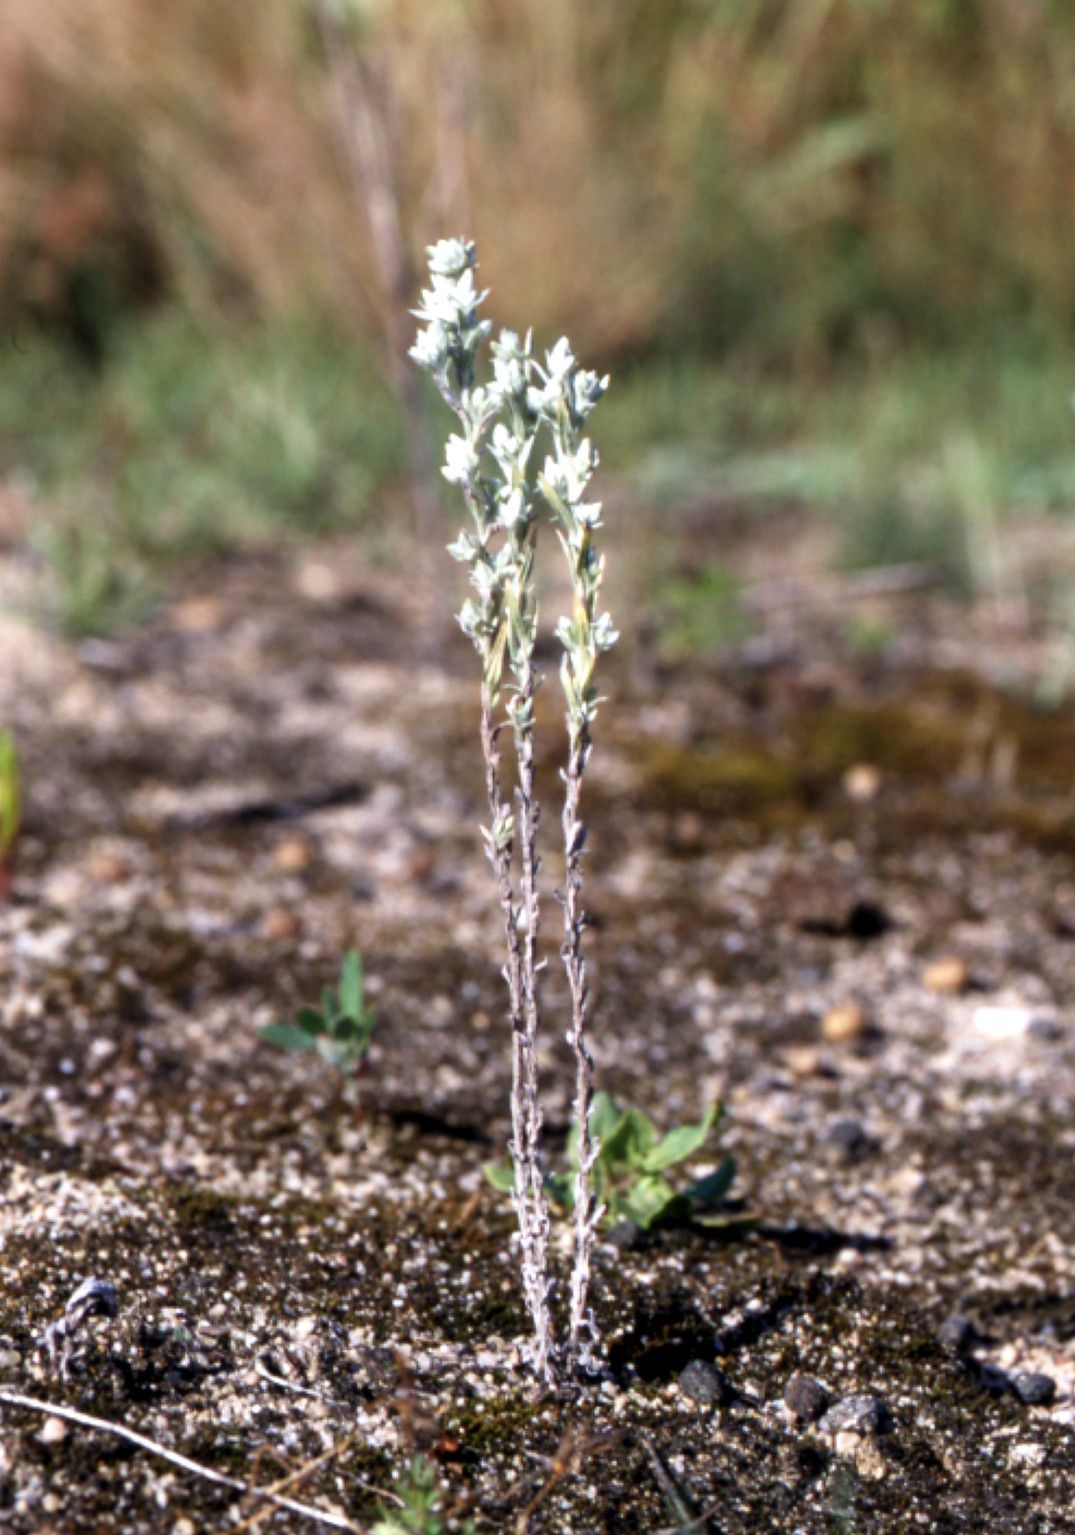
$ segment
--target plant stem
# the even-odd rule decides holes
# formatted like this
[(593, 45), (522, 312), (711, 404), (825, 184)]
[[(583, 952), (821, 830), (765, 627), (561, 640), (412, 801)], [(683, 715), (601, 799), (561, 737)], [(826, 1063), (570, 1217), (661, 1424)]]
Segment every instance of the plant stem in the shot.
[(521, 1090), (526, 1123), (529, 1166), (533, 1256), (544, 1297), (544, 1325), (549, 1328), (550, 1346), (554, 1346), (549, 1319), (551, 1281), (548, 1256), (550, 1231), (540, 1158), (540, 1144), (543, 1119), (540, 1100), (537, 1044), (540, 1028), (540, 1010), (536, 983), (540, 967), (537, 957), (540, 928), (540, 898), (538, 882), (541, 864), (536, 845), (540, 809), (534, 789), (533, 700), (536, 683), (531, 654), (526, 653), (518, 697), (521, 708), (515, 733), (518, 769), (516, 797), (521, 858), (521, 895), (524, 926), (520, 951), (523, 1015)]
[(563, 907), (564, 942), (561, 950), (571, 996), (571, 1023), (567, 1038), (575, 1056), (575, 1090), (573, 1116), (578, 1135), (578, 1165), (575, 1178), (574, 1209), (574, 1258), (570, 1285), (567, 1366), (571, 1372), (579, 1366), (583, 1350), (583, 1334), (587, 1324), (587, 1302), (594, 1235), (601, 1211), (596, 1208), (591, 1175), (600, 1150), (590, 1130), (594, 1064), (587, 1040), (590, 995), (583, 937), (586, 921), (582, 903), (582, 854), (586, 828), (580, 814), (582, 780), (591, 748), (587, 728), (570, 721), (570, 741), (562, 819), (566, 861)]
[[(549, 1384), (554, 1380), (553, 1343), (550, 1312), (547, 1252), (548, 1222), (538, 1163), (535, 1130), (541, 1126), (536, 1094), (536, 1065), (531, 1018), (536, 1025), (536, 997), (533, 978), (533, 935), (520, 933), (519, 910), (527, 911), (534, 897), (525, 895), (522, 909), (516, 903), (512, 870), (512, 842), (499, 843), (494, 833), (488, 852), (496, 874), (508, 959), (503, 971), (508, 988), (512, 1071), (510, 1152), (514, 1170), (513, 1201), (519, 1226), (524, 1294), (534, 1328), (534, 1365), (540, 1379)], [(492, 828), (503, 825), (507, 812), (503, 791), (494, 698), (487, 682), (482, 689), (480, 734), (485, 765), (486, 785)], [(536, 894), (532, 839), (529, 861), (531, 891)], [(520, 818), (526, 848), (528, 821)], [(524, 854), (524, 892), (527, 878)], [(520, 773), (520, 799), (524, 795)]]

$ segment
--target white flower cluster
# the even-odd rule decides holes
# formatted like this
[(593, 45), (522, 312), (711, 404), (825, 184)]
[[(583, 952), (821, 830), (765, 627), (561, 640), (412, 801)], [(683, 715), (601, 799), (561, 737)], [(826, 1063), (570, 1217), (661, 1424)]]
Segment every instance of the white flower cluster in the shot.
[[(598, 704), (591, 681), (597, 652), (610, 648), (617, 636), (607, 615), (597, 618), (594, 605), (604, 566), (591, 541), (600, 525), (601, 503), (584, 497), (598, 460), (593, 444), (582, 435), (584, 424), (608, 386), (608, 378), (580, 368), (566, 337), (559, 340), (540, 364), (532, 354), (532, 338), (505, 329), (491, 345), (492, 376), (484, 386), (475, 381), (475, 363), (492, 325), (477, 314), (487, 294), (477, 288), (475, 244), (460, 238), (442, 240), (428, 249), (430, 283), (415, 314), (424, 324), (409, 355), (430, 374), (461, 425), (447, 440), (442, 474), (463, 492), (474, 525), (448, 546), (451, 556), (467, 566), (476, 595), (463, 605), (458, 621), (482, 654), (491, 686), (499, 683), (505, 653), (517, 672), (522, 652), (532, 653), (536, 620), (533, 566), (537, 487), (552, 511), (571, 564), (578, 598), (574, 620), (562, 620), (557, 630), (566, 652), (562, 676), (570, 712), (582, 711), (590, 722)], [(532, 468), (535, 443), (542, 426), (550, 432), (552, 450), (538, 474)]]

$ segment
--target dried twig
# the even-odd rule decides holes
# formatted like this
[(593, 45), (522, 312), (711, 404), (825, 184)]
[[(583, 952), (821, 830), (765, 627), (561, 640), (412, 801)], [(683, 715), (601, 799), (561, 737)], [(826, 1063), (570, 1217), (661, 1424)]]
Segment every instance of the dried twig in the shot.
[(292, 1381), (271, 1371), (258, 1357), (253, 1360), (253, 1370), (259, 1377), (275, 1387), (292, 1392), (340, 1409), (346, 1409), (348, 1404), (317, 1390)]
[[(267, 1488), (251, 1488), (251, 1496), (269, 1505), (252, 1513), (236, 1527), (236, 1535), (243, 1531), (256, 1529), (257, 1525), (272, 1514), (281, 1496), (286, 1492), (300, 1486), (319, 1470), (337, 1458), (357, 1441), (360, 1433), (356, 1430), (346, 1436), (316, 1458), (293, 1470)], [(395, 1497), (395, 1495), (382, 1493), (377, 1489), (361, 1484), (368, 1490), (383, 1496)]]
[(570, 1427), (565, 1431), (553, 1458), (539, 1457), (548, 1468), (548, 1476), (517, 1516), (515, 1535), (528, 1535), (530, 1518), (561, 1481), (579, 1467), (586, 1455), (596, 1449), (618, 1442), (621, 1435), (615, 1434), (592, 1435), (574, 1427)]
[(704, 1535), (710, 1528), (710, 1518), (720, 1505), (711, 1505), (699, 1513), (695, 1513), (686, 1497), (667, 1468), (649, 1437), (640, 1433), (639, 1438), (648, 1458), (656, 1480), (667, 1503), (677, 1522), (658, 1531), (654, 1535)]
[(37, 1399), (0, 1385), (0, 1403), (17, 1408), (50, 1416), (124, 1440), (193, 1475), (246, 1496), (261, 1496), (270, 1500), (275, 1507), (284, 1509), (329, 1527), (359, 1535), (358, 1527), (341, 1514), (302, 1503), (268, 1490), (261, 1490), (244, 1481), (208, 1467), (125, 1426), (58, 1403)]

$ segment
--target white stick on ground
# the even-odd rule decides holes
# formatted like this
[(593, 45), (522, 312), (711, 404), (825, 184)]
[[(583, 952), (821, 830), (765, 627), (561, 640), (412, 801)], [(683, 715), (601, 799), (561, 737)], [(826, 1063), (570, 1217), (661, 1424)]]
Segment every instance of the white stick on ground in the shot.
[(52, 1416), (88, 1429), (122, 1439), (193, 1475), (246, 1496), (253, 1496), (268, 1500), (274, 1505), (330, 1527), (360, 1535), (359, 1528), (343, 1515), (329, 1510), (324, 1510), (269, 1491), (212, 1469), (125, 1426), (64, 1405), (35, 1398), (0, 1385), (0, 1403), (25, 1410)]

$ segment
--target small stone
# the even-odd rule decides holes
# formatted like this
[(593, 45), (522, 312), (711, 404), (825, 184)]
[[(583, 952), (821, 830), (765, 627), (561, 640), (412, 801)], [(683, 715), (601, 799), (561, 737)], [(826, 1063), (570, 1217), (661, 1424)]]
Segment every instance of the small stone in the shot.
[(1008, 1394), (1012, 1388), (1011, 1381), (1007, 1373), (1002, 1369), (991, 1363), (984, 1363), (978, 1366), (978, 1382), (986, 1391), (995, 1396), (1003, 1396)]
[(1047, 1456), (1047, 1451), (1044, 1445), (1032, 1442), (1021, 1442), (1013, 1445), (1009, 1452), (1009, 1458), (1014, 1464), (1037, 1468), (1043, 1464)]
[(731, 1400), (734, 1393), (728, 1380), (714, 1365), (704, 1360), (692, 1360), (679, 1374), (677, 1384), (684, 1394), (700, 1405), (709, 1406), (721, 1405)]
[(886, 1474), (886, 1466), (884, 1456), (875, 1438), (871, 1437), (863, 1438), (856, 1436), (857, 1440), (857, 1447), (854, 1452), (855, 1463), (858, 1473), (873, 1480), (882, 1480)]
[(54, 1492), (50, 1491), (45, 1494), (41, 1501), (41, 1507), (43, 1512), (50, 1515), (58, 1512), (61, 1506), (61, 1498)]
[(1055, 1401), (1057, 1393), (1056, 1381), (1050, 1376), (1042, 1372), (1017, 1372), (1010, 1376), (1011, 1386), (1016, 1396), (1026, 1405), (1049, 1406)]
[(264, 938), (273, 942), (287, 942), (295, 940), (300, 935), (301, 925), (296, 915), (284, 907), (275, 907), (266, 912), (261, 922), (261, 933)]
[(171, 612), (172, 625), (178, 632), (193, 635), (212, 633), (222, 625), (224, 615), (222, 606), (218, 600), (211, 596), (187, 598), (174, 605)]
[(173, 1525), (172, 1535), (197, 1535), (197, 1531), (193, 1521), (186, 1517), (182, 1517)]
[(963, 960), (953, 956), (945, 956), (935, 960), (926, 966), (922, 976), (922, 983), (927, 990), (944, 995), (956, 995), (965, 991), (969, 983), (969, 972)]
[(953, 1314), (942, 1323), (937, 1332), (938, 1342), (945, 1348), (956, 1354), (966, 1354), (981, 1341), (977, 1328), (971, 1319), (961, 1314)]
[(46, 1418), (38, 1436), (39, 1441), (46, 1445), (55, 1445), (64, 1441), (67, 1436), (67, 1426), (63, 1420), (55, 1416), (51, 1416)]
[(876, 1396), (863, 1394), (843, 1398), (825, 1413), (817, 1426), (823, 1434), (835, 1435), (845, 1432), (856, 1434), (885, 1433), (891, 1426), (891, 1418), (885, 1403)]
[(273, 853), (273, 861), (276, 868), (283, 873), (300, 873), (309, 868), (312, 860), (312, 852), (308, 843), (300, 837), (289, 837), (278, 844)]
[(99, 852), (91, 858), (88, 868), (89, 875), (95, 882), (103, 884), (118, 884), (129, 878), (131, 871), (130, 864), (117, 854), (106, 852)]
[(863, 1034), (866, 1024), (866, 1015), (861, 1007), (853, 1003), (836, 1006), (827, 1012), (821, 1021), (821, 1034), (827, 1042), (835, 1044), (849, 1043), (855, 1041)]
[(7, 1370), (14, 1370), (18, 1368), (21, 1362), (19, 1352), (12, 1348), (0, 1348), (0, 1369)]
[(859, 1121), (852, 1119), (840, 1119), (833, 1123), (829, 1130), (827, 1139), (832, 1146), (842, 1153), (848, 1161), (857, 1160), (877, 1148), (877, 1144)]
[(793, 1076), (800, 1078), (812, 1077), (818, 1073), (820, 1066), (819, 1052), (811, 1045), (792, 1045), (783, 1052), (783, 1058), (786, 1066)]
[(705, 834), (705, 821), (695, 811), (685, 811), (677, 815), (671, 827), (670, 842), (673, 851), (686, 854), (699, 852), (704, 846)]
[(846, 794), (854, 801), (860, 803), (867, 803), (875, 798), (881, 786), (882, 778), (881, 771), (872, 763), (857, 763), (848, 768), (844, 775), (843, 786)]
[(635, 1222), (629, 1219), (625, 1219), (616, 1223), (608, 1232), (604, 1239), (608, 1244), (621, 1251), (636, 1250), (644, 1244), (645, 1234), (642, 1228)]
[(1005, 1005), (997, 1004), (977, 1006), (972, 1017), (972, 1026), (976, 1033), (989, 1040), (998, 1041), (1014, 1040), (1026, 1036), (1035, 1017), (1025, 1006), (1009, 1004)]
[(784, 1391), (784, 1403), (789, 1413), (802, 1422), (814, 1423), (824, 1414), (829, 1405), (830, 1395), (824, 1386), (815, 1379), (798, 1372), (789, 1378)]

